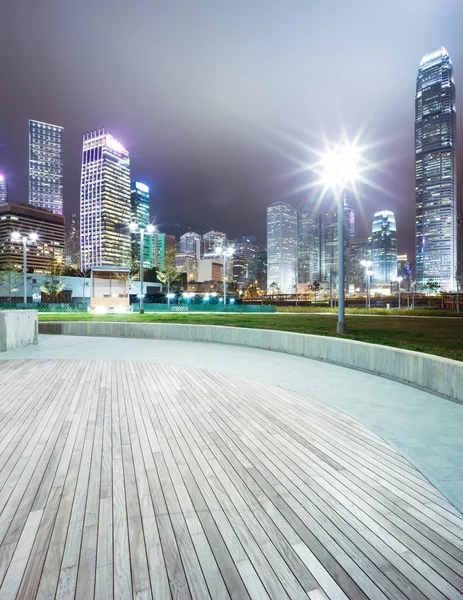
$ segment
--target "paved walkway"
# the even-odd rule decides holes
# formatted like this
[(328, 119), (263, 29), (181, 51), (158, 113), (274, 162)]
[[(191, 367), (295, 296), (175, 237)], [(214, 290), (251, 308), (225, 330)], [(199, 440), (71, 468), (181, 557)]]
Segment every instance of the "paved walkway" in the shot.
[[(0, 600), (45, 598), (110, 599), (259, 599), (364, 600), (369, 599), (438, 600), (463, 598), (463, 517), (407, 460), (357, 420), (323, 402), (258, 381), (195, 368), (163, 364), (175, 355), (206, 360), (220, 351), (215, 345), (202, 348), (190, 343), (184, 349), (166, 342), (53, 338), (42, 340), (42, 347), (28, 349), (32, 355), (60, 350), (60, 358), (12, 360), (0, 361)], [(111, 358), (130, 349), (150, 361), (88, 359), (89, 354)], [(254, 366), (278, 355), (254, 354)], [(328, 366), (303, 360), (309, 371)], [(85, 359), (63, 357), (73, 352), (87, 354)], [(341, 370), (333, 385), (339, 385), (347, 370)]]
[(0, 354), (0, 358), (101, 358), (139, 360), (199, 368), (261, 381), (299, 392), (340, 409), (354, 417), (389, 443), (407, 458), (463, 513), (463, 406), (406, 385), (355, 370), (294, 356), (262, 350), (217, 344), (131, 339), (94, 338), (41, 335), (39, 345)]

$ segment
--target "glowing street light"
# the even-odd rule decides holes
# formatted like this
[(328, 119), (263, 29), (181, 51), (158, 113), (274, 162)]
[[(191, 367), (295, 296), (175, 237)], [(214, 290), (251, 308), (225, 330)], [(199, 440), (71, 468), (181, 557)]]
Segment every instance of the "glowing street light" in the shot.
[(400, 310), (401, 306), (401, 283), (403, 279), (403, 277), (402, 276), (398, 276), (396, 279), (396, 280), (398, 283), (398, 307)]
[(226, 279), (226, 267), (227, 257), (230, 258), (234, 255), (234, 247), (217, 247), (215, 250), (215, 254), (223, 257), (223, 299), (224, 311), (226, 306), (226, 286), (227, 288)]
[(358, 151), (355, 146), (348, 144), (344, 144), (336, 147), (325, 155), (323, 159), (323, 168), (324, 166), (323, 179), (326, 185), (332, 189), (336, 197), (338, 218), (338, 312), (337, 333), (342, 334), (346, 333), (345, 314), (345, 276), (344, 253), (344, 212), (345, 190), (353, 184), (358, 176)]
[(366, 297), (366, 307), (367, 309), (371, 308), (370, 292), (371, 282), (371, 278), (373, 271), (371, 270), (372, 262), (371, 260), (361, 260), (360, 263), (365, 269), (366, 291), (367, 292)]
[(11, 235), (11, 240), (18, 243), (21, 242), (23, 243), (23, 298), (24, 304), (27, 304), (27, 243), (36, 243), (38, 239), (38, 235), (34, 232), (24, 235), (17, 231), (14, 231)]
[(132, 234), (139, 234), (140, 238), (140, 296), (139, 294), (140, 302), (140, 306), (139, 313), (142, 314), (144, 313), (144, 238), (145, 234), (152, 235), (155, 231), (155, 226), (151, 223), (146, 225), (146, 227), (141, 227), (135, 222), (131, 222), (129, 225), (129, 229)]

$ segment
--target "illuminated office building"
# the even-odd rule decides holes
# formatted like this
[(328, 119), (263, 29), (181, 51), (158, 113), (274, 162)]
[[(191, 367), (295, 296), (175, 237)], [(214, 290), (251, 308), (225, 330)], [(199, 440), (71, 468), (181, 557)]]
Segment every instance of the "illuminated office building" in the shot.
[[(132, 182), (131, 191), (131, 221), (146, 230), (146, 226), (150, 223), (150, 191), (148, 186), (140, 181)], [(153, 267), (153, 235), (145, 235), (144, 239), (143, 262), (144, 268), (148, 269)], [(132, 233), (132, 260), (138, 264), (140, 260), (140, 236), (139, 232)]]
[(101, 266), (121, 266), (130, 264), (131, 256), (131, 238), (129, 228), (131, 216), (130, 164), (128, 151), (112, 136), (103, 129), (84, 134), (83, 144), (80, 199), (81, 225), (80, 239), (81, 261), (82, 268)]
[(6, 264), (11, 264), (20, 270), (23, 266), (23, 241), (18, 242), (12, 241), (12, 234), (16, 232), (23, 236), (27, 236), (32, 233), (37, 235), (37, 241), (27, 244), (27, 271), (31, 273), (49, 273), (53, 266), (64, 261), (65, 231), (64, 216), (39, 208), (33, 207), (27, 204), (15, 204), (7, 203), (0, 206), (0, 267)]
[(319, 219), (314, 214), (312, 209), (300, 210), (299, 217), (299, 276), (298, 283), (310, 283), (319, 279), (320, 268), (319, 259)]
[(446, 50), (442, 47), (424, 56), (419, 67), (416, 89), (415, 153), (416, 209), (416, 278), (419, 284), (423, 285), (429, 280), (438, 282), (443, 290), (455, 290), (455, 278), (457, 266), (457, 223), (456, 200), (456, 130), (455, 89), (452, 63)]
[(372, 281), (376, 283), (389, 283), (396, 280), (397, 276), (397, 242), (396, 223), (394, 213), (386, 210), (375, 213), (373, 219), (371, 243), (372, 277)]
[(5, 204), (8, 202), (8, 192), (7, 181), (5, 177), (1, 174), (0, 175), (0, 205)]
[(295, 292), (298, 274), (298, 211), (292, 206), (283, 202), (276, 202), (267, 208), (267, 292), (272, 293), (282, 293), (287, 294)]
[(29, 202), (32, 206), (45, 209), (57, 214), (63, 214), (63, 127), (33, 120), (29, 120)]
[(198, 243), (201, 239), (201, 235), (194, 232), (187, 232), (180, 237), (179, 242), (179, 253), (184, 254), (191, 254), (196, 256), (198, 253)]

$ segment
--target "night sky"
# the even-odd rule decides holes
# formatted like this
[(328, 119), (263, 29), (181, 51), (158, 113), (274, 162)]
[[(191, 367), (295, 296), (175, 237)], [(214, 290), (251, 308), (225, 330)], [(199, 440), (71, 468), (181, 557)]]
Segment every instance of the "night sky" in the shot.
[[(374, 164), (368, 174), (373, 186), (362, 186), (355, 207), (358, 237), (368, 235), (375, 210), (392, 209), (398, 221), (399, 251), (414, 252), (414, 96), (417, 71), (422, 55), (443, 44), (453, 60), (457, 93), (457, 119), (463, 108), (463, 4), (458, 0), (246, 0), (78, 0), (3, 0), (0, 18), (0, 171), (8, 178), (10, 202), (27, 202), (27, 170), (28, 118), (59, 124), (65, 128), (65, 216), (78, 209), (81, 133), (104, 126), (130, 150), (133, 178), (146, 182), (155, 190), (152, 213), (161, 230), (180, 235), (189, 227), (196, 230), (220, 229), (232, 236), (257, 234), (259, 242), (265, 243), (265, 206), (280, 198), (299, 203), (304, 197), (315, 202), (320, 189), (310, 186), (315, 177), (305, 166), (314, 162), (313, 149), (323, 148), (326, 139), (337, 140), (345, 131), (351, 138), (360, 134), (360, 145), (368, 148), (366, 158)], [(463, 151), (460, 143), (459, 178), (463, 177)], [(463, 139), (463, 118), (458, 119), (459, 140)]]

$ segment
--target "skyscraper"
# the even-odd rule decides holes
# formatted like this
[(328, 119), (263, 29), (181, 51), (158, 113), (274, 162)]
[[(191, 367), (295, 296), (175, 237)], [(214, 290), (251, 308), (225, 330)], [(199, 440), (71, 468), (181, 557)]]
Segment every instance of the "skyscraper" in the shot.
[(298, 211), (292, 206), (283, 202), (276, 202), (267, 208), (267, 292), (294, 293), (297, 282), (298, 274)]
[(372, 281), (378, 283), (388, 283), (397, 279), (397, 242), (396, 223), (394, 213), (386, 210), (375, 213), (373, 219), (371, 244), (372, 276)]
[(456, 118), (455, 107), (455, 91), (452, 63), (446, 50), (442, 47), (424, 56), (419, 67), (416, 89), (415, 152), (416, 208), (416, 278), (421, 285), (429, 280), (437, 281), (443, 290), (453, 290), (455, 286), (455, 279), (457, 264), (456, 166), (455, 157)]
[(203, 239), (209, 242), (211, 248), (219, 247), (227, 244), (227, 236), (225, 233), (212, 230), (208, 232), (203, 235)]
[(65, 260), (66, 264), (75, 266), (80, 265), (80, 244), (79, 227), (77, 215), (74, 212), (71, 216), (70, 228), (68, 228), (66, 237), (65, 242)]
[(5, 177), (1, 174), (0, 175), (0, 205), (5, 204), (8, 202), (8, 194), (7, 181)]
[(319, 279), (320, 268), (319, 259), (319, 221), (310, 207), (305, 210), (301, 210), (299, 214), (299, 274), (298, 283), (308, 283)]
[(252, 236), (242, 236), (236, 240), (234, 246), (235, 250), (233, 256), (233, 279), (242, 287), (253, 281), (255, 281), (257, 276), (257, 255), (259, 250), (256, 244), (256, 238)]
[(194, 232), (187, 232), (180, 237), (179, 242), (179, 252), (182, 254), (188, 254), (197, 255), (197, 241), (201, 239), (201, 235)]
[(336, 282), (336, 277), (338, 269), (338, 247), (337, 212), (326, 212), (319, 215), (319, 236), (320, 274), (321, 281), (327, 281)]
[[(142, 182), (134, 181), (131, 186), (131, 221), (140, 227), (145, 229), (150, 222), (150, 190), (148, 186)], [(153, 235), (144, 235), (143, 266), (148, 269), (153, 267)], [(140, 260), (140, 236), (139, 232), (132, 233), (132, 260), (138, 264)]]
[(83, 135), (83, 145), (80, 198), (81, 224), (81, 267), (129, 265), (131, 256), (131, 239), (129, 229), (131, 217), (130, 164), (128, 151), (112, 136), (104, 128)]
[(56, 214), (63, 214), (63, 127), (33, 120), (29, 120), (29, 203), (36, 207), (49, 210)]

